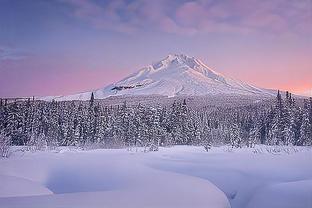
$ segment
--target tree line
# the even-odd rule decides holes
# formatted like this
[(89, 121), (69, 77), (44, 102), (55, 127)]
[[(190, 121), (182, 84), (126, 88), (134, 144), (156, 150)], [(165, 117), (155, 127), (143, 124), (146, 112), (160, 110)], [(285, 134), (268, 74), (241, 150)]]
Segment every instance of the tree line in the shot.
[(1, 99), (0, 106), (0, 146), (0, 151), (5, 152), (5, 147), (12, 145), (24, 145), (32, 148), (39, 149), (46, 147), (67, 146), (95, 146), (105, 148), (114, 148), (125, 147), (129, 148), (141, 146), (153, 151), (157, 150), (159, 146), (182, 145), (204, 145), (206, 149), (213, 145), (229, 144), (233, 147), (241, 147), (245, 145), (252, 147), (256, 144), (279, 145), (312, 145), (312, 99), (304, 100), (303, 106), (299, 105), (289, 92), (283, 99), (279, 91), (273, 104), (269, 106), (258, 103), (236, 107), (218, 107), (212, 111), (205, 108), (198, 109), (188, 105), (187, 100), (176, 100), (169, 106), (161, 105), (151, 106), (146, 104), (128, 105), (126, 101), (120, 105), (105, 105), (99, 100), (95, 100), (92, 93), (90, 101), (56, 101), (48, 102), (31, 99), (24, 101), (17, 101), (9, 102), (5, 99)]

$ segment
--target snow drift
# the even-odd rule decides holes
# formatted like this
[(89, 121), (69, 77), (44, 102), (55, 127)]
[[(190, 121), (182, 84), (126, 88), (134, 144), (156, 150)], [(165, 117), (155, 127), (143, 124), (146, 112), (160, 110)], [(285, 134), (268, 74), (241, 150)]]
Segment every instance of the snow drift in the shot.
[[(57, 207), (78, 208), (97, 207), (118, 208), (122, 207), (137, 208), (171, 208), (175, 207), (184, 208), (192, 207), (203, 208), (207, 207), (222, 208), (230, 208), (229, 203), (224, 193), (209, 181), (194, 177), (150, 168), (142, 163), (144, 153), (132, 154), (124, 150), (95, 150), (86, 152), (66, 152), (57, 154), (49, 152), (31, 153), (19, 158), (19, 156), (0, 161), (0, 207), (4, 207), (8, 208), (12, 207), (53, 208)], [(27, 183), (19, 183), (27, 180)]]
[(128, 152), (124, 149), (116, 150), (64, 151), (57, 153), (49, 152), (23, 153), (23, 157), (16, 151), (10, 158), (0, 160), (0, 207), (10, 208), (17, 207), (47, 208), (64, 207), (70, 208), (101, 207), (115, 208), (119, 207), (184, 208), (192, 207), (201, 208), (211, 207), (216, 208), (254, 208), (258, 207), (275, 208), (303, 208), (312, 207), (312, 182), (311, 147), (293, 147), (294, 151), (282, 151), (278, 154), (272, 154), (267, 151), (254, 151), (273, 147), (264, 147), (232, 149), (227, 147), (214, 147), (207, 153), (203, 147), (185, 146), (176, 146), (171, 148), (162, 148), (157, 152), (146, 153), (140, 152)]

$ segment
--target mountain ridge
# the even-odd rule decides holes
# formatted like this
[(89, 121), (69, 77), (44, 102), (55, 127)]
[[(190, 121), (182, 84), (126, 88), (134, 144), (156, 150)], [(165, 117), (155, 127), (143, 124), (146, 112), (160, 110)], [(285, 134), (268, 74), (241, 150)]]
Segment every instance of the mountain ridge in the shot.
[(115, 83), (99, 89), (70, 95), (60, 96), (51, 96), (42, 98), (45, 100), (88, 100), (93, 92), (96, 99), (103, 99), (111, 96), (126, 95), (162, 95), (170, 97), (186, 95), (191, 96), (213, 95), (220, 94), (256, 95), (265, 96), (270, 96), (275, 95), (275, 91), (261, 88), (227, 77), (222, 74), (215, 71), (206, 65), (199, 59), (182, 54), (170, 54), (164, 58), (164, 59), (142, 68), (136, 72)]

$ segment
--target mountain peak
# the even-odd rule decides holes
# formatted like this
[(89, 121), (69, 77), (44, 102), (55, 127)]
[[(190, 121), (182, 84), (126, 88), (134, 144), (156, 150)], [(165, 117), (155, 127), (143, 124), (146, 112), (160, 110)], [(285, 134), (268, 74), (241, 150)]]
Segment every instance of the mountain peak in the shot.
[(195, 58), (184, 54), (170, 54), (168, 55), (167, 55), (166, 59), (172, 60), (173, 59), (179, 59), (184, 60), (188, 58)]
[(161, 68), (177, 68), (178, 66), (183, 67), (183, 66), (188, 67), (193, 69), (197, 67), (201, 64), (201, 62), (195, 58), (184, 54), (170, 54), (160, 61), (153, 64), (152, 66), (154, 70), (157, 70)]
[[(183, 54), (169, 54), (163, 59), (151, 65), (145, 67), (135, 73), (116, 83), (107, 86), (101, 89), (94, 91), (94, 96), (98, 99), (118, 95), (162, 95), (166, 96), (189, 95), (225, 94), (254, 95), (270, 95), (271, 92), (245, 83), (228, 78), (206, 66), (202, 61), (193, 57)], [(90, 99), (91, 92), (86, 92), (73, 95), (61, 97), (57, 98), (60, 100), (74, 100), (72, 99), (85, 100)]]
[(173, 61), (175, 60), (181, 63), (183, 63), (193, 60), (194, 62), (195, 58), (184, 54), (170, 54), (162, 61)]

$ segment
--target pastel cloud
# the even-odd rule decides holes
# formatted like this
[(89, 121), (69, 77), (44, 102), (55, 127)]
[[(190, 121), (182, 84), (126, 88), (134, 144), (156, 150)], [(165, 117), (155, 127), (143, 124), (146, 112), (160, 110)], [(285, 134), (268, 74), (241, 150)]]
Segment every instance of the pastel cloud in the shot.
[(230, 1), (224, 0), (226, 1), (198, 1), (186, 2), (177, 9), (176, 16), (177, 21), (183, 26), (192, 27), (196, 27), (198, 31), (211, 32), (251, 32), (251, 31), (255, 32), (262, 31), (280, 34), (291, 32), (291, 33), (302, 32), (297, 30), (298, 27), (306, 28), (306, 32), (312, 33), (311, 25), (310, 27), (299, 26), (308, 22), (310, 11), (308, 10), (310, 2), (306, 1), (300, 1), (298, 4), (297, 1), (273, 0), (269, 1), (245, 0)]
[(9, 61), (20, 60), (25, 58), (30, 55), (29, 52), (26, 51), (21, 49), (16, 49), (16, 48), (0, 46), (0, 62), (3, 61)]
[(158, 30), (163, 32), (183, 34), (194, 34), (198, 32), (245, 32), (265, 30), (269, 32), (276, 33), (293, 32), (291, 33), (304, 32), (312, 33), (312, 28), (307, 25), (308, 20), (311, 19), (309, 8), (309, 0), (296, 1), (294, 0), (238, 0), (234, 1), (228, 0), (219, 1), (211, 0), (197, 0), (180, 3), (176, 1), (155, 1), (143, 0), (133, 1), (119, 0), (107, 1), (104, 5), (91, 0), (61, 0), (73, 7), (73, 15), (88, 22), (96, 28), (129, 33), (139, 32), (146, 29), (153, 30)]

